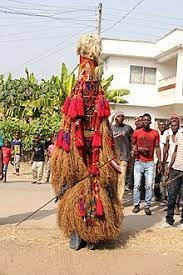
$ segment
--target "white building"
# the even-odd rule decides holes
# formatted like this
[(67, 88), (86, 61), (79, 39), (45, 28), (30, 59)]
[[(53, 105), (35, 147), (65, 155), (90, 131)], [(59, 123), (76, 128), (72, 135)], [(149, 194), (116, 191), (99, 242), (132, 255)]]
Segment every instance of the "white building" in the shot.
[(181, 115), (183, 115), (183, 29), (176, 28), (157, 41), (155, 42), (120, 40), (115, 39), (103, 38), (103, 55), (105, 76), (115, 75), (112, 84), (112, 89), (120, 89), (124, 88), (130, 90), (130, 95), (126, 96), (128, 103), (127, 105), (114, 104), (112, 107), (115, 111), (123, 111), (128, 118), (129, 122), (133, 120), (135, 116), (148, 112), (152, 115), (153, 123), (154, 124), (156, 120), (169, 118), (174, 113)]

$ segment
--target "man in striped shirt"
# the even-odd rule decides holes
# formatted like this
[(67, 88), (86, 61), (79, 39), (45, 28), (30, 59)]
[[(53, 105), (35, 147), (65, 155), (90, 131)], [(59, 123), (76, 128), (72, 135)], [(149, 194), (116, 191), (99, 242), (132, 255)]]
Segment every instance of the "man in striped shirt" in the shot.
[[(166, 176), (169, 176), (169, 179), (173, 181), (169, 183), (168, 188), (168, 206), (166, 218), (166, 222), (160, 227), (169, 227), (173, 225), (174, 221), (174, 211), (176, 203), (176, 200), (179, 192), (181, 192), (181, 201), (182, 203), (183, 189), (183, 128), (179, 128), (176, 138), (176, 147), (171, 159), (170, 164), (166, 173)], [(178, 227), (183, 230), (183, 207), (182, 205), (181, 219), (180, 224)]]

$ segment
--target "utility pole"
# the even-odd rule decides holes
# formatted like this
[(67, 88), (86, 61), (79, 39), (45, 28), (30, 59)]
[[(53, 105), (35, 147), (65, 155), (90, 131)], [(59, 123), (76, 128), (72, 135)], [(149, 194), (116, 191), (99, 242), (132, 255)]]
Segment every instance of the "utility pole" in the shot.
[(102, 15), (102, 3), (99, 3), (99, 5), (97, 9), (97, 32), (100, 37), (101, 35), (101, 29)]

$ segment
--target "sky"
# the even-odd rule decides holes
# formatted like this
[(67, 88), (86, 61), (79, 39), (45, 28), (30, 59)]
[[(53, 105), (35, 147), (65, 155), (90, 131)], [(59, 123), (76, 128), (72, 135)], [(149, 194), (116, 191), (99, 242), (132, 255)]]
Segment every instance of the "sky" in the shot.
[[(7, 75), (10, 71), (14, 77), (24, 76), (25, 67), (35, 74), (38, 79), (44, 78), (46, 79), (55, 74), (60, 74), (60, 68), (63, 61), (71, 71), (77, 65), (78, 59), (76, 52), (76, 47), (78, 39), (83, 33), (96, 32), (97, 20), (97, 8), (100, 1), (103, 5), (102, 10), (102, 37), (125, 39), (155, 41), (171, 30), (176, 27), (183, 27), (183, 0), (145, 0), (143, 1), (137, 0), (70, 0), (66, 1), (60, 0), (0, 0), (0, 74)], [(138, 3), (140, 4), (128, 15), (126, 14)]]

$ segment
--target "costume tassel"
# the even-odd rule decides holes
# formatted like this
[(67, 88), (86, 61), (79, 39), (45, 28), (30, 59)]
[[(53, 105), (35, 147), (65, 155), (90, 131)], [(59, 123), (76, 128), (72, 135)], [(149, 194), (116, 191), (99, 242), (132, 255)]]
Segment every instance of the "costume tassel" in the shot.
[(68, 109), (68, 113), (67, 113), (70, 118), (73, 119), (77, 117), (77, 102), (76, 98), (72, 98)]
[(64, 131), (62, 130), (61, 129), (58, 133), (55, 144), (57, 144), (55, 145), (62, 148), (63, 141)]
[(75, 134), (75, 144), (77, 148), (85, 146), (84, 145), (84, 141), (82, 133), (82, 130), (80, 129), (76, 129)]
[(77, 111), (76, 111), (78, 116), (84, 116), (84, 101), (82, 96), (80, 95), (78, 95), (76, 103), (76, 107)]
[(103, 216), (103, 208), (101, 200), (99, 198), (95, 198), (96, 206), (96, 215), (99, 216)]
[(109, 102), (105, 99), (104, 98), (105, 106), (105, 112), (104, 110), (105, 117), (109, 117), (110, 115), (110, 111)]
[(62, 146), (63, 150), (65, 150), (67, 152), (71, 151), (70, 150), (70, 133), (69, 132), (65, 132), (63, 136), (63, 141)]
[(70, 96), (67, 96), (66, 100), (65, 101), (63, 106), (62, 111), (66, 116), (69, 108), (70, 102), (71, 104), (71, 100)]
[(102, 139), (101, 135), (99, 131), (95, 131), (92, 143), (92, 147), (94, 148), (103, 146), (102, 145)]
[(97, 115), (98, 113), (98, 117), (103, 118), (105, 115), (105, 104), (104, 99), (102, 95), (100, 95), (98, 99), (98, 110)]

